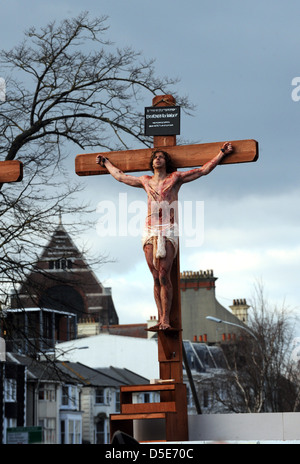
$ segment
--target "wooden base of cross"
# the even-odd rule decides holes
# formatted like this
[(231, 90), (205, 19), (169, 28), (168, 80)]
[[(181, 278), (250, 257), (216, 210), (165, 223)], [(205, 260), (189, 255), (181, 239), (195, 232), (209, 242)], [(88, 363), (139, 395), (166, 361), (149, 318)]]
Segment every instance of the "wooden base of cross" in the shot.
[(16, 160), (12, 160), (10, 161), (0, 161), (0, 184), (5, 183), (14, 182), (18, 182), (22, 180), (23, 176), (23, 165), (20, 161)]
[[(173, 330), (158, 330), (158, 357), (160, 369), (160, 379), (164, 380), (173, 379), (161, 385), (151, 385), (127, 386), (121, 387), (121, 414), (111, 414), (111, 436), (115, 431), (120, 430), (133, 436), (134, 431), (133, 424), (136, 419), (165, 419), (165, 441), (188, 441), (187, 397), (186, 386), (183, 382), (183, 365), (181, 309), (179, 252), (172, 266), (171, 277), (173, 288), (173, 297), (170, 315), (170, 323)], [(106, 174), (107, 170), (95, 163), (96, 156), (100, 154), (109, 158), (110, 161), (124, 172), (131, 172), (148, 171), (150, 159), (153, 149), (143, 149), (104, 153), (82, 154), (76, 156), (75, 165), (76, 173), (80, 176)], [(176, 146), (176, 136), (154, 136), (154, 148), (165, 149), (169, 153), (176, 168), (201, 166), (212, 159), (219, 151), (224, 142), (182, 146)], [(256, 161), (258, 157), (258, 143), (254, 140), (231, 141), (235, 151), (226, 156), (221, 164), (229, 164)], [(160, 403), (132, 404), (132, 393), (149, 392), (160, 392)], [(171, 95), (158, 96), (153, 99), (153, 106), (173, 106), (177, 103)]]

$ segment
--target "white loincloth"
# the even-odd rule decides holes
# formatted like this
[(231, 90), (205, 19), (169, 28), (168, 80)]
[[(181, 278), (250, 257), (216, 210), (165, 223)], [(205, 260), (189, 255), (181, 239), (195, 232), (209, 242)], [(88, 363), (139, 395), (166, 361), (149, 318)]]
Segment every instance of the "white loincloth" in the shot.
[(170, 241), (174, 247), (175, 251), (174, 258), (178, 251), (178, 242), (179, 244), (178, 235), (178, 224), (161, 224), (163, 225), (151, 226), (145, 225), (145, 226), (142, 238), (142, 243), (143, 247), (147, 244), (153, 244), (153, 264), (156, 270), (157, 268), (157, 261), (161, 258), (166, 258), (166, 240)]

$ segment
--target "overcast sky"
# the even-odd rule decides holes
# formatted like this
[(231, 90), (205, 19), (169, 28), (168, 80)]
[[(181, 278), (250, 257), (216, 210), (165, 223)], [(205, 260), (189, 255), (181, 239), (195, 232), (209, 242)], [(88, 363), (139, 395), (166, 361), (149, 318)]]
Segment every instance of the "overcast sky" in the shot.
[[(25, 29), (33, 25), (39, 27), (54, 19), (59, 20), (79, 14), (83, 9), (96, 16), (107, 15), (110, 28), (107, 36), (118, 46), (128, 45), (144, 53), (145, 58), (155, 58), (156, 75), (180, 78), (176, 91), (187, 96), (197, 106), (193, 117), (182, 115), (181, 136), (189, 141), (202, 143), (229, 140), (254, 139), (259, 142), (260, 157), (256, 163), (221, 166), (208, 176), (182, 187), (180, 194), (181, 204), (190, 204), (203, 220), (203, 236), (197, 246), (189, 246), (188, 237), (183, 235), (180, 240), (180, 257), (181, 269), (194, 271), (212, 269), (217, 278), (216, 295), (220, 303), (227, 308), (235, 298), (251, 299), (255, 282), (259, 280), (263, 281), (267, 297), (278, 304), (300, 309), (299, 269), (300, 265), (299, 169), (300, 125), (300, 102), (292, 100), (292, 90), (297, 98), (300, 79), (292, 86), (292, 80), (300, 75), (299, 47), (300, 39), (299, 21), (300, 3), (295, 0), (188, 0), (184, 2), (177, 0), (84, 0), (50, 0), (2, 0), (0, 20), (1, 30), (1, 48), (10, 49), (21, 40)], [(102, 267), (97, 276), (105, 285), (112, 287), (115, 304), (121, 323), (143, 322), (156, 311), (152, 293), (152, 278), (146, 266), (139, 237), (100, 237), (96, 230), (84, 237), (73, 237), (75, 241), (88, 240), (92, 249), (108, 254), (116, 261)], [(102, 216), (96, 209), (99, 202), (112, 200), (118, 212), (120, 192), (129, 203), (146, 199), (143, 191), (124, 186), (108, 176), (82, 178), (86, 198), (90, 200), (100, 221)], [(150, 106), (152, 100), (150, 96), (143, 106)], [(197, 224), (194, 216), (190, 228)], [(188, 229), (185, 221), (183, 232)]]

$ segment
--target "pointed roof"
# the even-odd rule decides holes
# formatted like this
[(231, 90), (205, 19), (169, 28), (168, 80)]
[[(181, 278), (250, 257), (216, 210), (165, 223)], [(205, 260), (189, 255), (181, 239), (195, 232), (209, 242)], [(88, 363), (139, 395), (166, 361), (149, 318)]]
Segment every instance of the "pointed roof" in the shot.
[(74, 243), (70, 236), (65, 229), (61, 221), (61, 216), (60, 221), (57, 227), (48, 243), (45, 247), (41, 255), (41, 259), (59, 259), (63, 257), (83, 257)]
[(22, 285), (15, 302), (12, 301), (12, 309), (20, 306), (27, 308), (37, 306), (57, 310), (75, 312), (81, 320), (92, 316), (103, 325), (118, 324), (118, 317), (114, 305), (111, 293), (101, 283), (75, 244), (62, 223), (62, 218), (60, 213), (59, 222), (50, 239), (44, 248), (35, 266), (35, 271), (30, 274)]

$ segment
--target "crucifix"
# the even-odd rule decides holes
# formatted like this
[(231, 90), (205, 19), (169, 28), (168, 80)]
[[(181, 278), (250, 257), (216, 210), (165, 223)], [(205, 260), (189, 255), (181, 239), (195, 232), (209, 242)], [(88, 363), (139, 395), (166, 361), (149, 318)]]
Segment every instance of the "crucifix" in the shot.
[(9, 161), (0, 161), (0, 184), (5, 183), (14, 182), (18, 182), (22, 180), (23, 176), (23, 166), (21, 162), (17, 160), (11, 160)]
[[(174, 217), (155, 220), (155, 216), (162, 216), (160, 205), (164, 202), (168, 204), (177, 200), (177, 193), (181, 184), (195, 179), (209, 172), (218, 164), (226, 164), (256, 161), (258, 157), (258, 143), (254, 140), (235, 141), (230, 144), (221, 142), (180, 146), (176, 145), (176, 135), (154, 136), (154, 152), (152, 148), (77, 155), (75, 162), (75, 170), (78, 175), (84, 176), (110, 173), (118, 180), (134, 187), (141, 187), (145, 189), (148, 195), (148, 229), (161, 227), (160, 231), (156, 232), (157, 241), (151, 241), (151, 233), (143, 239), (146, 259), (154, 278), (154, 294), (159, 316), (159, 325), (151, 330), (158, 330), (160, 334), (173, 331), (181, 332), (180, 295), (179, 281), (180, 277), (179, 264), (178, 241), (176, 245), (176, 232), (174, 228), (178, 225)], [(161, 244), (160, 236), (167, 238), (162, 245), (162, 252), (165, 262), (168, 256), (168, 250), (175, 251), (171, 257), (172, 264), (170, 268), (171, 290), (168, 295), (161, 284), (163, 279), (159, 274), (155, 261), (155, 255), (159, 256)], [(171, 107), (176, 104), (175, 99), (170, 95), (156, 96), (153, 100), (153, 107)], [(174, 173), (170, 170), (160, 183), (159, 181), (160, 163), (165, 161), (166, 154), (170, 156)], [(124, 174), (130, 172), (148, 171), (151, 162), (155, 175), (137, 177)], [(177, 174), (177, 168), (193, 167), (204, 166), (207, 172), (196, 169), (183, 173)], [(180, 349), (174, 350), (170, 347), (173, 358), (181, 358)], [(163, 300), (168, 300), (169, 306), (168, 311), (162, 309)], [(172, 190), (171, 201), (166, 192)], [(98, 165), (95, 161), (98, 156)], [(163, 347), (167, 346), (166, 340)], [(176, 337), (179, 334), (171, 334)], [(161, 335), (162, 340), (166, 339)]]
[[(143, 242), (146, 260), (154, 279), (154, 295), (159, 317), (157, 327), (150, 329), (158, 332), (158, 356), (160, 368), (160, 379), (175, 382), (178, 386), (182, 385), (183, 379), (182, 364), (183, 360), (182, 343), (179, 254), (176, 233), (178, 224), (174, 215), (165, 219), (162, 205), (177, 201), (179, 188), (183, 183), (195, 180), (202, 175), (207, 174), (219, 164), (230, 164), (257, 161), (258, 155), (258, 144), (254, 139), (228, 142), (219, 142), (178, 146), (176, 142), (176, 135), (155, 135), (153, 139), (154, 148), (146, 148), (133, 150), (113, 151), (106, 153), (93, 153), (76, 155), (75, 170), (79, 176), (100, 175), (110, 173), (118, 180), (134, 187), (143, 187), (148, 196), (148, 215), (146, 221), (146, 233)], [(175, 100), (172, 95), (155, 96), (152, 102), (153, 107), (171, 107), (176, 105)], [(181, 418), (178, 422), (183, 422), (186, 414), (186, 395), (184, 389), (180, 389), (180, 394), (176, 401), (176, 408), (181, 410)], [(136, 177), (125, 173), (150, 171), (150, 164), (154, 175)], [(197, 168), (186, 171), (178, 172), (177, 168)], [(185, 431), (175, 436), (187, 436)], [(173, 423), (170, 428), (177, 428)]]

